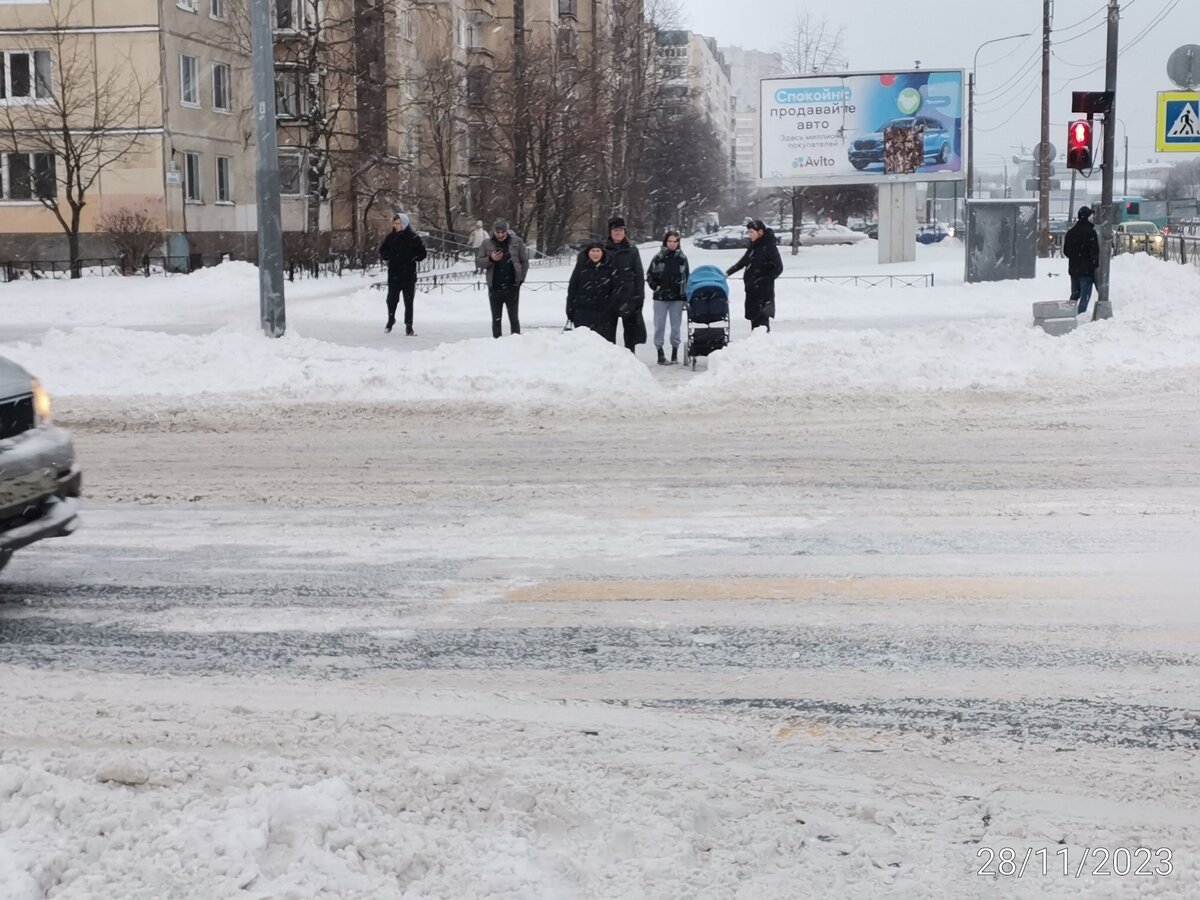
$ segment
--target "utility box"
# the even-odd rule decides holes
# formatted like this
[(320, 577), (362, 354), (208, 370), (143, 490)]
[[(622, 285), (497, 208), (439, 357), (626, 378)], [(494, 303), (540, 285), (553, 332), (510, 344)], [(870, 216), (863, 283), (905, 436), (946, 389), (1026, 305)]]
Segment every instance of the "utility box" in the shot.
[(1038, 201), (1004, 199), (1000, 200), (967, 200), (967, 243), (965, 280), (969, 283), (1030, 278), (1036, 277), (1038, 213)]

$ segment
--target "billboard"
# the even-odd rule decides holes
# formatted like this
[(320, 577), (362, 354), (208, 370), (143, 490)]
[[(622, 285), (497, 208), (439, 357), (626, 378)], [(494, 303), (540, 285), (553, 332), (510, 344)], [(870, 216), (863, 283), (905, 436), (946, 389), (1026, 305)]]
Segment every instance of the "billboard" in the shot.
[(911, 71), (775, 77), (760, 80), (759, 184), (766, 186), (779, 185), (952, 181), (963, 180), (963, 70), (916, 70)]

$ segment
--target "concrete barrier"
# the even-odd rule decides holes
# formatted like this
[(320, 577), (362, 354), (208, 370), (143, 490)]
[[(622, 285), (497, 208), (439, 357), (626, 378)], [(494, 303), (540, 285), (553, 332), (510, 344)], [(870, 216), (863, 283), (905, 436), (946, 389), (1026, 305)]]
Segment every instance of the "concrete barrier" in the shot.
[(1077, 326), (1077, 303), (1073, 300), (1058, 301), (1039, 301), (1032, 304), (1034, 326), (1039, 327), (1048, 334), (1055, 336), (1062, 335), (1074, 330)]

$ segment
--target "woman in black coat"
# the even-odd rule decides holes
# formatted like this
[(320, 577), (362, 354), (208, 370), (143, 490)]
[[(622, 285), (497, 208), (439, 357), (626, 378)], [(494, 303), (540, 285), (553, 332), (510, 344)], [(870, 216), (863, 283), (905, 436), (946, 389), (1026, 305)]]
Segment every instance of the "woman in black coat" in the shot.
[(617, 322), (619, 317), (614, 272), (601, 242), (593, 242), (580, 253), (568, 287), (566, 309), (567, 320), (575, 326), (590, 328), (615, 345)]
[(775, 314), (774, 280), (782, 273), (783, 268), (774, 233), (760, 220), (753, 220), (746, 225), (752, 243), (741, 259), (725, 273), (730, 276), (745, 268), (744, 282), (745, 288), (745, 318), (750, 320), (752, 329), (763, 326), (770, 332), (770, 320)]

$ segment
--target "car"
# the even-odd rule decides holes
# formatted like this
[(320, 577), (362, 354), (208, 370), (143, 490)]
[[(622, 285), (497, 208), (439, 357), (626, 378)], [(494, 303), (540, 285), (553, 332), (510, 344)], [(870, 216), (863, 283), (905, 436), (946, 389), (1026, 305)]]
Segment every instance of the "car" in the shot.
[(848, 152), (849, 160), (854, 168), (861, 171), (872, 165), (883, 165), (884, 159), (885, 129), (897, 127), (910, 128), (924, 126), (924, 164), (943, 164), (949, 161), (952, 150), (951, 134), (939, 120), (926, 116), (900, 117), (887, 121), (874, 132), (860, 136), (851, 141)]
[(934, 222), (920, 225), (917, 231), (916, 238), (917, 242), (924, 244), (930, 244), (939, 242), (952, 235), (949, 230), (943, 222)]
[(0, 355), (0, 570), (5, 567), (16, 551), (39, 540), (70, 534), (78, 526), (78, 502), (81, 486), (81, 470), (76, 458), (72, 438), (67, 431), (51, 424), (51, 400), (39, 382), (16, 363)]
[(700, 235), (693, 240), (694, 245), (703, 249), (743, 249), (749, 247), (751, 242), (745, 228), (740, 226), (728, 226), (720, 229), (712, 234)]
[(1113, 238), (1114, 250), (1119, 253), (1124, 252), (1146, 252), (1162, 256), (1165, 238), (1154, 222), (1142, 221), (1129, 221), (1120, 223), (1116, 228)]
[(853, 231), (864, 234), (869, 238), (878, 239), (879, 226), (878, 222), (859, 222), (849, 226)]
[[(823, 224), (806, 224), (800, 229), (799, 240), (800, 246), (841, 245), (855, 244), (868, 239), (868, 234), (856, 231), (836, 223), (825, 223)], [(788, 239), (790, 244), (790, 233)]]

